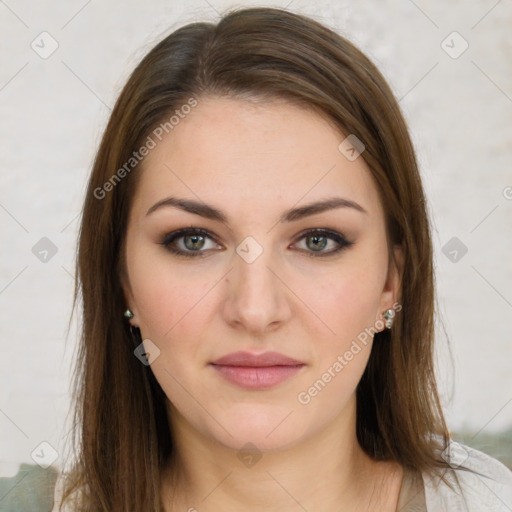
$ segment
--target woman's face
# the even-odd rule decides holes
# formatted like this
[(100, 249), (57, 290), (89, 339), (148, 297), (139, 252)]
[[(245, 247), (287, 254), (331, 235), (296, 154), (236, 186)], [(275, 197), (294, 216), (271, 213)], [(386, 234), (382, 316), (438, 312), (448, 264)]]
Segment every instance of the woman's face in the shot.
[[(171, 423), (188, 424), (205, 436), (237, 450), (249, 441), (262, 450), (291, 446), (310, 437), (354, 412), (355, 391), (370, 354), (373, 332), (383, 330), (382, 313), (393, 306), (398, 296), (399, 278), (392, 265), (388, 273), (388, 252), (383, 208), (365, 160), (352, 151), (338, 147), (345, 137), (320, 115), (281, 101), (256, 105), (241, 100), (200, 97), (197, 106), (160, 140), (143, 161), (139, 185), (132, 205), (126, 239), (126, 265), (128, 281), (122, 280), (127, 302), (134, 315), (130, 323), (140, 327), (145, 349), (150, 353), (151, 368), (169, 400)], [(239, 350), (257, 354), (274, 351), (300, 362), (302, 366), (253, 369), (211, 365), (217, 359)], [(307, 206), (329, 200), (339, 201), (338, 205), (324, 210)], [(193, 206), (190, 212), (176, 205), (181, 201)], [(172, 240), (173, 231), (189, 229)], [(173, 205), (159, 203), (173, 196)]]

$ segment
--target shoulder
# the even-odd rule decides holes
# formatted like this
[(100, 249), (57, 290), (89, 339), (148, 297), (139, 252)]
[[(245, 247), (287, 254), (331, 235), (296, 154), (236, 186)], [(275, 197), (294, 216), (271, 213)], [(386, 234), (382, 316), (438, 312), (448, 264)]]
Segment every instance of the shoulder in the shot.
[(449, 462), (452, 469), (445, 475), (454, 488), (453, 490), (444, 482), (440, 479), (423, 474), (427, 510), (436, 512), (458, 510), (470, 512), (510, 512), (512, 508), (512, 471), (496, 459), (480, 451), (463, 444), (457, 443), (452, 441), (449, 448), (443, 452), (443, 458)]

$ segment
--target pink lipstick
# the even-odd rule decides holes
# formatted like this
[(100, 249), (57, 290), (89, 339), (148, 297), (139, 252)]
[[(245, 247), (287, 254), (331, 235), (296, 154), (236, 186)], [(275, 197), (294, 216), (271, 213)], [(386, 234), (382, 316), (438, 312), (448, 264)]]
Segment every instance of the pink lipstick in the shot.
[(232, 383), (248, 389), (266, 389), (276, 385), (286, 380), (297, 373), (306, 364), (297, 360), (276, 352), (267, 352), (257, 355), (247, 352), (239, 351), (225, 356), (210, 363), (219, 374)]

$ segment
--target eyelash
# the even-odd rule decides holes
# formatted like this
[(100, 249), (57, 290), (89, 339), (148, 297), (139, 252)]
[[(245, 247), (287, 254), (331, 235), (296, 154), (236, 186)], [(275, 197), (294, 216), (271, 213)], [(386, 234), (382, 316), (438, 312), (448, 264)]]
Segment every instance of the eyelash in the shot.
[[(170, 252), (176, 255), (188, 258), (199, 257), (204, 257), (207, 250), (189, 251), (184, 251), (171, 246), (172, 243), (186, 235), (192, 234), (207, 237), (215, 241), (214, 237), (206, 230), (199, 228), (183, 228), (165, 235), (163, 239), (159, 244), (163, 246)], [(299, 241), (310, 236), (320, 236), (328, 238), (339, 244), (339, 248), (325, 252), (319, 252), (304, 250), (300, 252), (306, 252), (309, 257), (327, 257), (338, 253), (355, 243), (350, 242), (340, 233), (327, 229), (311, 229), (301, 234), (297, 241)]]

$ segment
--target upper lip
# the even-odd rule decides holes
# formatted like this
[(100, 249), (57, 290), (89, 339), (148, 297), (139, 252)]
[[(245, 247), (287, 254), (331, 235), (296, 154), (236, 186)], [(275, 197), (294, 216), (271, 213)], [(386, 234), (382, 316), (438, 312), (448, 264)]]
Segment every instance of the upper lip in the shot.
[(211, 364), (218, 365), (235, 366), (258, 367), (281, 366), (288, 366), (303, 365), (304, 363), (295, 359), (286, 356), (277, 352), (267, 352), (260, 354), (254, 354), (244, 351), (238, 351), (222, 357), (212, 362)]

